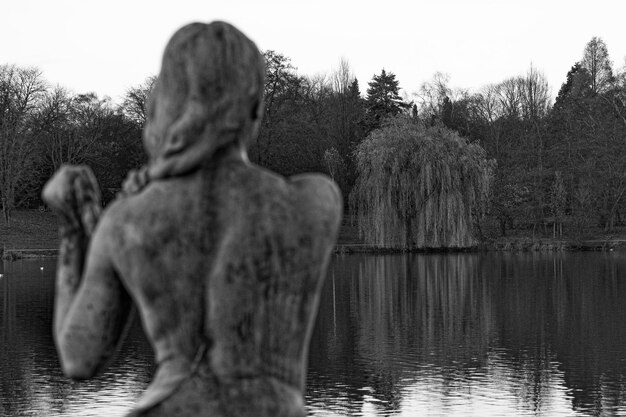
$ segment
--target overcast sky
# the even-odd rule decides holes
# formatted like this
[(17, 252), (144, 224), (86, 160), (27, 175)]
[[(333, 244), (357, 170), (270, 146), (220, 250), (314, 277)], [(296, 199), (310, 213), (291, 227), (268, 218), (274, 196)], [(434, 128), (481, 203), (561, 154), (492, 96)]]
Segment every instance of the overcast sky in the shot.
[(149, 75), (158, 73), (162, 51), (168, 39), (180, 26), (193, 21), (225, 20), (235, 25), (257, 43), (260, 49), (272, 49), (289, 57), (300, 74), (311, 75), (328, 72), (337, 67), (342, 57), (348, 60), (365, 94), (368, 81), (383, 68), (396, 74), (402, 88), (409, 94), (415, 91), (437, 71), (450, 74), (451, 86), (474, 89), (526, 72), (531, 63), (547, 76), (554, 97), (564, 81), (568, 70), (581, 57), (585, 44), (594, 36), (600, 36), (606, 43), (615, 68), (623, 67), (626, 45), (625, 5), (619, 6), (622, 1), (480, 0), (400, 0), (360, 1), (320, 0), (305, 2), (290, 0), (224, 0), (214, 1), (178, 0), (174, 1), (120, 0), (95, 1), (81, 0), (1, 0), (5, 3), (0, 16), (0, 63), (39, 67), (48, 81), (65, 86), (77, 93), (92, 91), (118, 100), (128, 88), (141, 82)]

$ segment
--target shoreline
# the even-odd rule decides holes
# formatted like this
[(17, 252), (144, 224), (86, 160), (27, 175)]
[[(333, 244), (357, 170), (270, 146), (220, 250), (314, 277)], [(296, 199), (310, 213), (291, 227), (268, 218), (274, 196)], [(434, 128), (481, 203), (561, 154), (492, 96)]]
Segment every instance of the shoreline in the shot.
[[(488, 252), (492, 251), (499, 252), (551, 252), (612, 251), (626, 248), (626, 239), (619, 238), (611, 239), (569, 240), (532, 239), (519, 238), (482, 243), (474, 247), (464, 248), (429, 248), (413, 250), (406, 250), (390, 248), (385, 248), (359, 243), (345, 243), (334, 245), (333, 254), (351, 254), (355, 253), (368, 254), (426, 253), (459, 253)], [(6, 261), (11, 261), (25, 259), (34, 259), (49, 258), (58, 256), (59, 249), (24, 248), (18, 249), (0, 249), (0, 257)]]
[(494, 241), (481, 243), (473, 247), (463, 248), (427, 248), (411, 250), (388, 248), (383, 248), (365, 244), (337, 244), (332, 253), (339, 254), (361, 253), (380, 254), (403, 253), (447, 253), (480, 252), (571, 252), (594, 251), (613, 251), (626, 248), (626, 238), (573, 240), (535, 239), (525, 238), (515, 238), (511, 239), (501, 239)]
[(5, 261), (11, 261), (25, 259), (37, 259), (57, 257), (60, 249), (4, 249), (0, 248), (0, 258)]
[[(409, 251), (398, 249), (382, 248), (364, 243), (356, 226), (348, 214), (343, 219), (340, 229), (337, 243), (332, 252), (336, 254), (363, 253), (371, 254), (414, 253), (442, 253), (496, 251), (508, 252), (587, 251), (609, 251), (626, 249), (626, 228), (622, 228), (614, 233), (606, 234), (599, 230), (590, 230), (582, 236), (572, 236), (563, 238), (545, 237), (533, 237), (525, 234), (520, 230), (517, 235), (495, 237), (493, 233), (487, 233), (483, 241), (475, 246), (468, 248), (433, 248)], [(7, 260), (46, 258), (58, 256), (58, 246), (59, 242), (56, 216), (50, 211), (20, 210), (15, 212), (10, 226), (0, 222), (0, 258)]]

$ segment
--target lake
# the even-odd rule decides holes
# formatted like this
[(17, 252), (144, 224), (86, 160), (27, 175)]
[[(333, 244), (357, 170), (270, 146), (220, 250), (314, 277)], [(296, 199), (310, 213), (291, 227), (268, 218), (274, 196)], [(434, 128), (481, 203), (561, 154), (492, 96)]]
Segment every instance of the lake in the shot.
[[(309, 356), (306, 401), (310, 416), (567, 416), (626, 415), (626, 253), (525, 253), (422, 254), (410, 255), (341, 255), (333, 258), (324, 287)], [(154, 370), (151, 351), (139, 325), (135, 326), (117, 358), (105, 374), (86, 382), (70, 382), (61, 374), (51, 336), (55, 260), (5, 262), (0, 269), (0, 339), (0, 416), (123, 416), (147, 385)]]

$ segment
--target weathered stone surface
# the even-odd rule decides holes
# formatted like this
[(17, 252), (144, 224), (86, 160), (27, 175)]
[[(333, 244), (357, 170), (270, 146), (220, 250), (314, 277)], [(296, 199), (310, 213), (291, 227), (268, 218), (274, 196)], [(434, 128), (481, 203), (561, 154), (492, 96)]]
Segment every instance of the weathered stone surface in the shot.
[(82, 379), (98, 371), (114, 352), (135, 307), (154, 350), (159, 369), (132, 414), (146, 416), (304, 416), (304, 385), (308, 344), (324, 274), (339, 226), (342, 200), (336, 185), (324, 176), (311, 174), (286, 179), (248, 163), (244, 147), (256, 135), (262, 112), (263, 60), (254, 44), (230, 24), (190, 24), (177, 32), (166, 48), (162, 68), (149, 106), (144, 141), (151, 160), (148, 167), (130, 174), (121, 196), (102, 213), (94, 230), (90, 225), (100, 215), (92, 203), (98, 189), (87, 167), (62, 167), (43, 192), (44, 199), (61, 214), (63, 228), (55, 310), (55, 340), (67, 375)]

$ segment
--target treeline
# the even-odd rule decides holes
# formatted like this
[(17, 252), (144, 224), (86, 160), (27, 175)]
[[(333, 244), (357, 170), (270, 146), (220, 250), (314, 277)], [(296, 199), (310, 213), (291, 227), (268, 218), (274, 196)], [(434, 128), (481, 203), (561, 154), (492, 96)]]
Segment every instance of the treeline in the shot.
[(447, 127), (485, 149), (489, 160), (496, 161), (490, 192), (487, 223), (482, 231), (487, 234), (505, 235), (512, 229), (522, 230), (523, 234), (542, 234), (554, 236), (610, 233), (623, 224), (626, 204), (626, 72), (624, 68), (614, 71), (606, 45), (600, 38), (595, 37), (583, 48), (580, 60), (571, 66), (553, 104), (550, 87), (542, 72), (532, 65), (524, 74), (484, 86), (477, 91), (450, 88), (446, 75), (436, 74), (432, 80), (421, 85), (410, 101), (399, 96), (399, 86), (394, 74), (384, 70), (370, 81), (364, 98), (360, 95), (359, 85), (344, 61), (330, 76), (309, 78), (298, 75), (283, 55), (270, 53), (264, 125), (252, 155), (254, 160), (284, 174), (290, 174), (304, 170), (319, 170), (327, 172), (340, 184), (345, 196), (351, 192), (356, 180), (355, 147), (387, 122), (388, 118), (402, 113), (410, 115), (424, 125)]
[(580, 61), (574, 63), (552, 104), (548, 84), (544, 76), (532, 66), (526, 74), (484, 87), (476, 93), (449, 90), (443, 77), (437, 77), (433, 83), (424, 85), (420, 91), (427, 114), (472, 140), (478, 141), (497, 162), (492, 192), (490, 213), (497, 223), (501, 234), (512, 228), (525, 228), (537, 233), (547, 226), (551, 235), (579, 235), (590, 229), (599, 232), (610, 232), (623, 223), (626, 185), (626, 73), (623, 68), (614, 73), (607, 48), (601, 39), (594, 37), (585, 47)]
[[(580, 61), (573, 63), (553, 104), (547, 79), (532, 65), (527, 72), (473, 91), (451, 88), (447, 76), (439, 74), (419, 87), (412, 97), (401, 97), (399, 83), (393, 73), (383, 70), (369, 81), (364, 95), (346, 60), (327, 75), (306, 76), (298, 73), (288, 57), (273, 51), (266, 51), (265, 113), (259, 136), (250, 146), (250, 158), (254, 162), (285, 175), (309, 171), (325, 171), (340, 184), (350, 212), (348, 197), (356, 181), (355, 147), (369, 135), (399, 114), (411, 116), (426, 126), (441, 126), (452, 130), (486, 150), (487, 157), (496, 161), (490, 196), (488, 214), (498, 234), (506, 234), (512, 229), (525, 229), (524, 233), (582, 233), (588, 228), (610, 232), (623, 223), (626, 185), (626, 76), (624, 70), (614, 71), (605, 43), (594, 37), (584, 48)], [(127, 171), (145, 162), (141, 141), (141, 129), (145, 120), (145, 103), (154, 78), (128, 91), (120, 105), (92, 94), (73, 94), (62, 88), (48, 86), (39, 71), (6, 65), (0, 68), (0, 194), (5, 220), (14, 207), (36, 207), (40, 205), (39, 190), (46, 179), (61, 163), (87, 163), (93, 167), (107, 200), (113, 197)]]
[(42, 206), (40, 195), (43, 185), (56, 169), (63, 164), (87, 164), (92, 167), (100, 183), (105, 202), (113, 198), (128, 170), (141, 165), (145, 160), (141, 138), (141, 129), (145, 120), (145, 101), (155, 78), (150, 78), (142, 85), (129, 89), (121, 105), (114, 104), (109, 98), (100, 98), (95, 93), (75, 94), (60, 86), (52, 86), (45, 81), (40, 71), (35, 68), (22, 68), (12, 65), (2, 65), (0, 69), (0, 199), (4, 220), (8, 222), (15, 207), (37, 208)]

